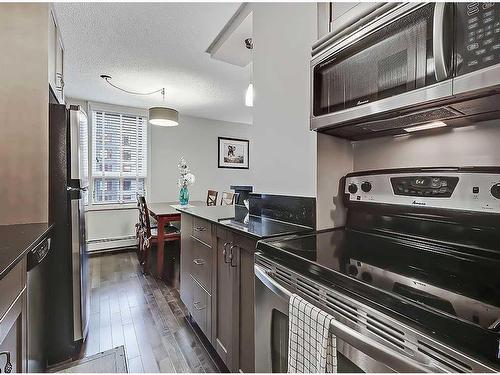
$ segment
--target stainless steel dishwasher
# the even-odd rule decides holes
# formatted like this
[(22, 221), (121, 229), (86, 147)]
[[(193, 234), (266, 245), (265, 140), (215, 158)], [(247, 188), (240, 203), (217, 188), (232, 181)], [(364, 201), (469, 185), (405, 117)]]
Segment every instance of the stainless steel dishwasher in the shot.
[(47, 260), (51, 247), (51, 238), (46, 237), (39, 242), (28, 254), (27, 259), (28, 263), (27, 286), (27, 296), (28, 300), (27, 305), (28, 316), (27, 321), (27, 332), (28, 336), (27, 345), (27, 371), (31, 373), (34, 372), (44, 372), (46, 368), (46, 350), (45, 346), (47, 323), (46, 304), (48, 272), (47, 264)]

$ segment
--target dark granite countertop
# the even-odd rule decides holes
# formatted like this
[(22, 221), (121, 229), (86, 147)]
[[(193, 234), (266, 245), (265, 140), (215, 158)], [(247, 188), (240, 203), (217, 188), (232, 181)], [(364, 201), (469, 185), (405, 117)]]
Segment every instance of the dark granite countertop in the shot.
[(31, 223), (29, 224), (0, 225), (0, 278), (1, 280), (38, 242), (47, 235), (52, 228), (52, 226), (47, 223)]
[(288, 223), (263, 217), (251, 215), (245, 220), (245, 218), (248, 212), (244, 206), (195, 206), (186, 208), (176, 207), (181, 212), (186, 213), (209, 221), (253, 238), (258, 239), (296, 233), (302, 233), (312, 231), (311, 227)]
[(235, 206), (227, 206), (229, 205), (221, 206), (201, 206), (195, 205), (197, 206), (188, 206), (184, 207), (180, 206), (174, 206), (178, 211), (216, 223), (219, 223), (220, 220), (226, 219), (230, 219), (235, 217)]

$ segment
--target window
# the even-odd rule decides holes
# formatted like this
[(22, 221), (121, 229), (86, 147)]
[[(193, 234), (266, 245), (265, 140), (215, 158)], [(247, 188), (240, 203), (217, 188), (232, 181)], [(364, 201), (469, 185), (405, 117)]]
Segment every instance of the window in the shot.
[(124, 203), (131, 203), (136, 201), (136, 194), (145, 194), (145, 182), (147, 174), (147, 118), (140, 116), (94, 110), (92, 114), (92, 176), (93, 204)]

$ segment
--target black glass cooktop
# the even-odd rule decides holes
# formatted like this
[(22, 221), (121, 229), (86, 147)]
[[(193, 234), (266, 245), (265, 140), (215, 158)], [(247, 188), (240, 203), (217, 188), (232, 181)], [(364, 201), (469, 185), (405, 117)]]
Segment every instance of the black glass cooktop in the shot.
[(443, 244), (427, 243), (403, 236), (397, 237), (371, 234), (349, 230), (333, 230), (315, 234), (282, 240), (276, 240), (269, 243), (274, 247), (288, 253), (378, 288), (443, 311), (486, 328), (491, 327), (500, 317), (500, 279), (497, 274), (500, 269), (500, 257), (489, 259), (482, 257), (479, 250), (476, 254), (458, 253), (456, 248)]
[(500, 254), (492, 255), (490, 251), (482, 249), (473, 249), (468, 252), (454, 245), (418, 239), (402, 234), (398, 236), (364, 232), (340, 228), (307, 235), (297, 235), (259, 241), (257, 248), (276, 261), (310, 277), (319, 278), (321, 282), (339, 285), (340, 289), (369, 300), (374, 304), (406, 318), (413, 324), (430, 330), (440, 338), (470, 346), (469, 351), (487, 352), (488, 359), (499, 363), (498, 346), (500, 342), (500, 279), (498, 275), (500, 268)]

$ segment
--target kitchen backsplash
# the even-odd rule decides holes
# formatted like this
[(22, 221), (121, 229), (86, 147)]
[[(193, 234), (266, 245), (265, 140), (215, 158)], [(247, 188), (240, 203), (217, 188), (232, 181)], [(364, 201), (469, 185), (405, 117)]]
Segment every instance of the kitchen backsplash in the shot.
[(251, 215), (261, 216), (268, 218), (311, 227), (316, 229), (316, 199), (312, 197), (307, 197), (291, 196), (255, 193), (250, 193), (249, 210)]

